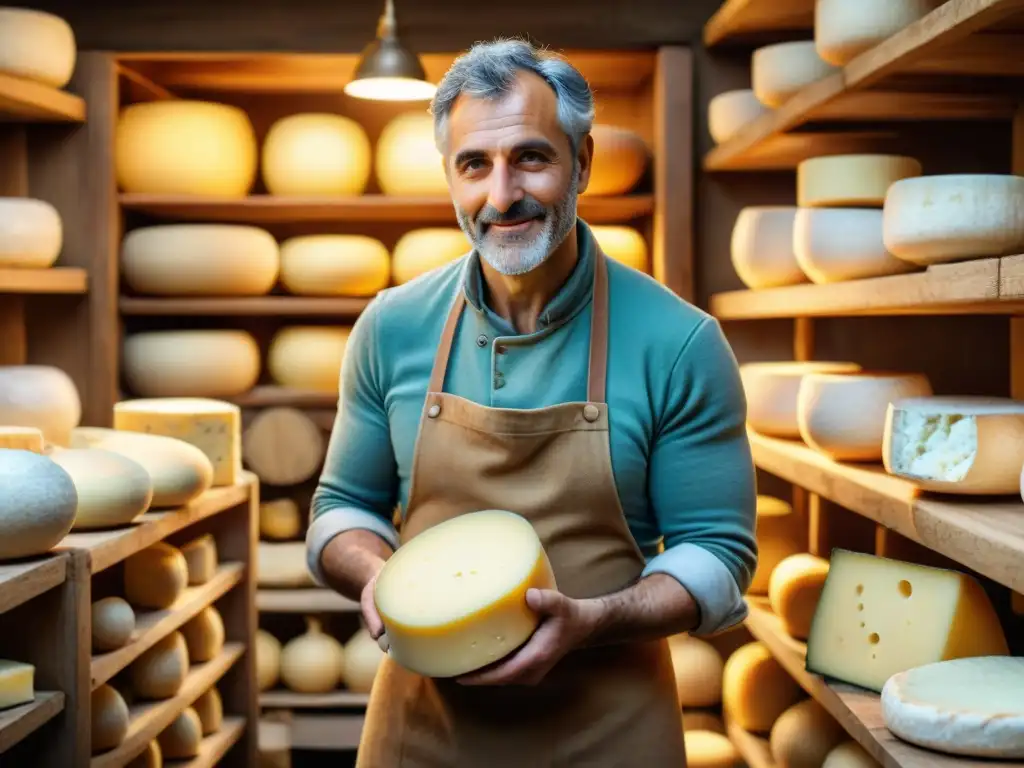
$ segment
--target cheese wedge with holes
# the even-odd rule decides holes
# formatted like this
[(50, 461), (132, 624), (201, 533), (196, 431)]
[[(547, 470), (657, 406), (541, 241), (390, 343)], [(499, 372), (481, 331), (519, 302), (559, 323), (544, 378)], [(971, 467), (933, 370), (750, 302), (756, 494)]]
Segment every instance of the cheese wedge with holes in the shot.
[(462, 515), (429, 528), (401, 546), (380, 571), (374, 590), (375, 603), (385, 627), (392, 658), (405, 668), (429, 677), (453, 677), (471, 672), (505, 657), (526, 641), (539, 624), (539, 617), (525, 603), (528, 588), (555, 589), (555, 579), (551, 564), (532, 525), (524, 517), (502, 510), (488, 510)]
[(853, 154), (815, 157), (800, 162), (797, 168), (797, 197), (799, 207), (883, 207), (889, 187), (899, 180), (920, 176), (922, 172), (921, 163), (914, 158), (895, 155), (873, 154)]
[(0, 426), (0, 449), (26, 450), (36, 453), (42, 454), (44, 447), (43, 433), (40, 429), (31, 427)]
[(971, 757), (1005, 759), (1024, 758), (1024, 657), (991, 656), (959, 659), (929, 664), (896, 674), (885, 683), (881, 697), (881, 709), (885, 724), (894, 735), (910, 743), (940, 752)]
[(959, 658), (1008, 654), (1007, 642), (998, 617), (986, 593), (974, 578), (956, 571), (934, 568), (835, 548), (831, 555), (829, 572), (811, 625), (807, 646), (807, 670), (879, 692), (893, 674), (935, 662)]
[(35, 668), (31, 664), (8, 660), (0, 660), (0, 710), (30, 702), (34, 700), (34, 676)]

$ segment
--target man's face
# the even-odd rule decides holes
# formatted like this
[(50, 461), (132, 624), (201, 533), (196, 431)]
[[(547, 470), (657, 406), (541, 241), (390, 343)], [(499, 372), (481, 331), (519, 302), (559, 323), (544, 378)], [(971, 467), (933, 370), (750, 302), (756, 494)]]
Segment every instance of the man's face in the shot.
[(589, 178), (592, 141), (588, 140), (575, 157), (570, 142), (558, 123), (556, 95), (541, 77), (523, 71), (511, 92), (499, 100), (459, 97), (450, 115), (446, 170), (459, 224), (478, 252), (496, 271), (508, 275), (526, 274), (544, 262), (575, 226), (577, 195), (585, 190)]

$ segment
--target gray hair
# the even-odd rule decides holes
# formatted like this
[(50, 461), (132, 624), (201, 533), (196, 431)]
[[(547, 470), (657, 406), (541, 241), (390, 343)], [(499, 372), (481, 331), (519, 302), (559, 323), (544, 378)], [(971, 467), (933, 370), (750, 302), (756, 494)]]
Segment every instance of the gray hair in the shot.
[(538, 75), (554, 90), (557, 101), (557, 115), (560, 126), (569, 138), (573, 153), (577, 152), (585, 137), (591, 130), (595, 114), (593, 94), (584, 76), (565, 59), (536, 47), (524, 40), (499, 38), (491, 42), (477, 43), (467, 52), (456, 59), (441, 81), (430, 106), (434, 119), (435, 144), (442, 154), (447, 154), (448, 122), (452, 108), (460, 95), (497, 100), (510, 92), (518, 72), (525, 71)]

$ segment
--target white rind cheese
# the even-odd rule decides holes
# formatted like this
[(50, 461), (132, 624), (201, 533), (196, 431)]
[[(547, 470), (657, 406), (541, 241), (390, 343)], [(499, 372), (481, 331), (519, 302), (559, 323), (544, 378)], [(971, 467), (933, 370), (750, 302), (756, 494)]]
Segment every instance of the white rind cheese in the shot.
[(765, 46), (754, 51), (751, 63), (752, 88), (757, 98), (763, 105), (773, 108), (780, 106), (805, 87), (836, 72), (837, 68), (822, 60), (816, 50), (814, 41), (796, 41)]
[(434, 227), (412, 230), (402, 235), (394, 246), (391, 257), (391, 269), (393, 282), (398, 285), (408, 282), (430, 271), (441, 267), (469, 253), (473, 249), (462, 229), (454, 227)]
[(374, 166), (378, 184), (385, 195), (431, 196), (449, 195), (443, 156), (435, 145), (433, 117), (425, 112), (411, 112), (397, 116), (385, 126), (377, 140)]
[(63, 244), (63, 221), (55, 207), (44, 200), (14, 197), (0, 197), (0, 267), (45, 269), (53, 266), (61, 252)]
[(713, 97), (708, 104), (708, 121), (709, 133), (716, 144), (722, 144), (733, 138), (747, 125), (762, 115), (772, 111), (758, 100), (752, 89), (739, 89), (724, 92)]
[(175, 397), (220, 398), (237, 396), (251, 389), (259, 379), (261, 359), (259, 347), (253, 336), (242, 330), (175, 330), (142, 332), (127, 336), (124, 342), (122, 365), (126, 381), (133, 394), (145, 398)]
[(932, 397), (902, 399), (890, 404), (887, 412), (883, 445), (883, 463), (888, 473), (912, 480), (925, 490), (962, 494), (1015, 494), (1019, 492), (1021, 468), (1024, 464), (1024, 402), (1000, 398), (976, 397)]
[(384, 244), (378, 239), (362, 235), (317, 234), (290, 238), (281, 244), (281, 282), (289, 292), (298, 295), (325, 296), (372, 296), (389, 285), (391, 269), (390, 256)]
[(54, 450), (49, 457), (67, 472), (75, 484), (78, 500), (73, 530), (92, 530), (113, 528), (127, 525), (147, 511), (153, 499), (153, 482), (147, 470), (135, 460), (116, 452), (95, 448)]
[(744, 208), (738, 216), (732, 231), (730, 247), (731, 263), (741, 281), (750, 289), (763, 289), (807, 282), (807, 278), (797, 261), (793, 246), (794, 242), (794, 224), (798, 209), (792, 206), (756, 206)]
[(54, 14), (27, 8), (7, 7), (0, 9), (0, 71), (57, 88), (64, 88), (72, 78), (77, 58), (77, 46), (73, 30), (66, 20)]
[[(872, 154), (855, 154), (814, 157), (800, 162), (797, 168), (797, 197), (799, 207), (883, 207), (889, 187), (900, 180), (921, 176), (922, 164), (914, 158), (896, 155)], [(887, 237), (884, 241), (888, 247), (889, 242)], [(894, 255), (900, 255), (890, 247)]]
[(809, 373), (829, 373), (842, 374), (859, 372), (860, 368), (856, 363), (810, 361), (806, 362), (760, 362), (741, 365), (739, 370), (747, 404), (747, 423), (754, 431), (770, 436), (799, 439), (798, 396), (803, 377)]
[(756, 538), (758, 550), (757, 566), (748, 593), (754, 595), (764, 595), (768, 593), (771, 575), (777, 565), (787, 558), (803, 551), (806, 532), (799, 516), (795, 514), (792, 505), (783, 500), (764, 495), (758, 495), (756, 502)]
[(837, 66), (844, 66), (862, 53), (872, 48), (931, 11), (942, 0), (855, 0), (817, 0), (814, 15), (814, 31), (816, 50), (823, 60)]
[(41, 429), (46, 443), (66, 447), (70, 446), (71, 433), (80, 423), (82, 411), (81, 402), (76, 385), (65, 372), (56, 367), (37, 365), (21, 365), (17, 366), (0, 366), (0, 424), (12, 427), (27, 427)]
[(325, 113), (303, 113), (290, 115), (277, 120), (270, 128), (264, 140), (261, 152), (262, 179), (270, 194), (285, 196), (342, 196), (363, 194), (370, 177), (372, 152), (369, 138), (361, 125), (353, 119), (341, 115)]
[(881, 695), (881, 708), (886, 727), (897, 737), (913, 744), (940, 752), (971, 757), (1005, 759), (1024, 758), (1024, 658), (996, 656), (957, 659), (930, 664), (896, 674), (886, 682)]
[(964, 174), (931, 176), (900, 180), (892, 185), (885, 199), (883, 237), (886, 248), (897, 257), (916, 264), (925, 265), (1007, 255), (1024, 248), (1024, 176)]

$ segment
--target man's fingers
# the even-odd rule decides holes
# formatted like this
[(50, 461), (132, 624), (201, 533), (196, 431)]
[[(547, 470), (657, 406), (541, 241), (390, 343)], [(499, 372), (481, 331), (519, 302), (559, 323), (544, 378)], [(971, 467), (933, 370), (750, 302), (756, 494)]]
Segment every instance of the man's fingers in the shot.
[(526, 597), (527, 604), (530, 609), (541, 614), (557, 616), (564, 615), (569, 607), (569, 599), (556, 590), (552, 590), (531, 588), (527, 590)]

